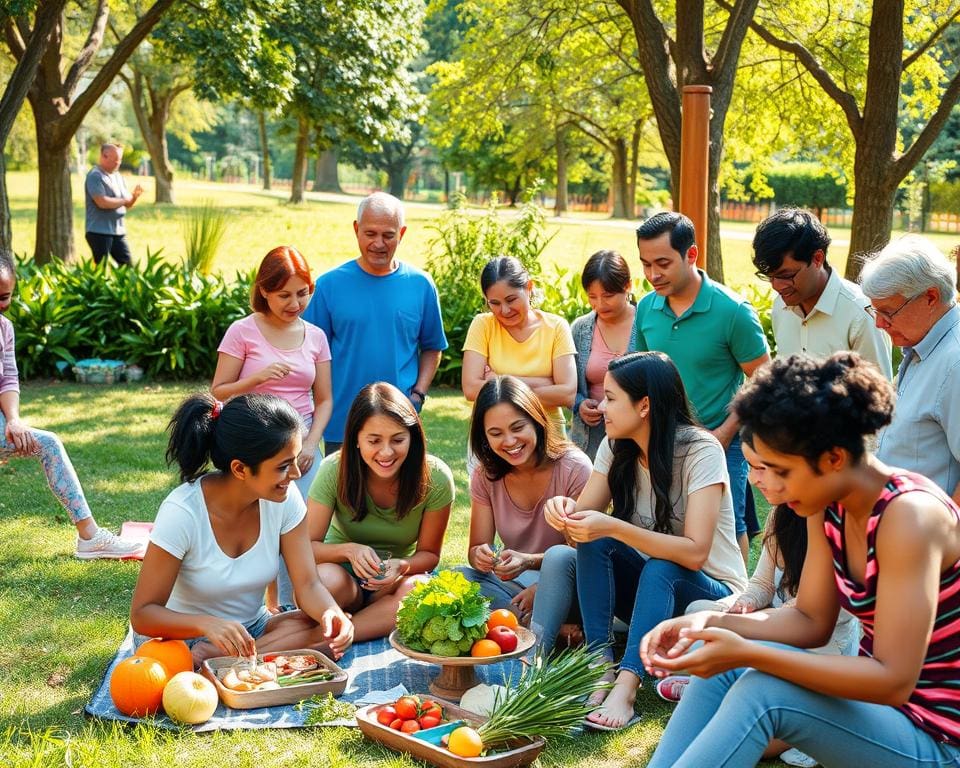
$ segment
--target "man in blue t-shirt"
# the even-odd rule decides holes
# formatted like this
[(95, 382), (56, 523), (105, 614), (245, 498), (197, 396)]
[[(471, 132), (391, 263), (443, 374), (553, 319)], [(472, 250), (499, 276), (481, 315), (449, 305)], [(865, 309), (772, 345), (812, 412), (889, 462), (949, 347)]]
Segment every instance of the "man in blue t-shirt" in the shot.
[(329, 455), (341, 447), (347, 414), (354, 398), (362, 387), (372, 382), (387, 381), (406, 393), (419, 412), (439, 364), (442, 352), (448, 345), (443, 328), (438, 294), (432, 279), (426, 272), (397, 260), (395, 254), (406, 229), (401, 201), (389, 194), (378, 192), (367, 197), (360, 204), (354, 227), (360, 251), (359, 257), (327, 272), (317, 279), (312, 300), (303, 314), (304, 319), (322, 328), (328, 337), (332, 356), (333, 412), (324, 433), (325, 453)]
[(85, 223), (86, 239), (92, 251), (94, 262), (98, 263), (109, 253), (119, 266), (131, 264), (131, 253), (125, 237), (124, 217), (128, 209), (135, 205), (144, 190), (139, 184), (129, 193), (119, 170), (122, 161), (123, 145), (108, 143), (102, 145), (99, 161), (88, 173), (85, 182)]

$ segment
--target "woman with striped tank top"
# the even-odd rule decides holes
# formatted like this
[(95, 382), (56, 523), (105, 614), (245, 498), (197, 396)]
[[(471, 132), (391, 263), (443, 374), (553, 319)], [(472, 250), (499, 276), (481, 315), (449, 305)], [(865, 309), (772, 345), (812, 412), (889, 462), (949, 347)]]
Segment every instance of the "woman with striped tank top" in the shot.
[[(743, 438), (761, 458), (796, 513), (808, 519), (808, 548), (795, 605), (746, 615), (705, 612), (662, 622), (643, 639), (640, 652), (646, 668), (657, 677), (685, 669), (695, 676), (669, 723), (649, 766), (754, 766), (772, 737), (785, 740), (828, 767), (960, 766), (960, 508), (927, 478), (883, 464), (865, 450), (864, 438), (891, 421), (894, 393), (878, 369), (851, 353), (838, 353), (821, 362), (798, 356), (777, 360), (757, 372), (733, 403)], [(798, 650), (820, 645), (829, 637), (841, 607), (860, 618), (864, 632), (858, 656), (827, 656)]]

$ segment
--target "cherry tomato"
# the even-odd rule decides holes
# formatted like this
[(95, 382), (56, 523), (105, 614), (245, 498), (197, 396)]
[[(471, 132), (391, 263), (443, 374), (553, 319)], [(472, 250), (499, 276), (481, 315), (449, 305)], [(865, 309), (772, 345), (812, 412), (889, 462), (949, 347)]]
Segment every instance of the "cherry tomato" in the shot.
[(377, 711), (377, 721), (381, 724), (389, 726), (397, 717), (397, 714), (395, 710), (392, 706), (387, 706)]
[(421, 709), (421, 716), (435, 717), (439, 720), (442, 720), (443, 714), (440, 706), (432, 702), (429, 702), (433, 705), (431, 707), (427, 707), (425, 702)]
[(422, 711), (426, 712), (427, 711), (438, 705), (433, 700), (429, 699), (423, 699), (420, 704)]
[(419, 720), (420, 728), (424, 730), (438, 726), (441, 722), (439, 717), (428, 715), (424, 715)]
[(400, 731), (402, 726), (404, 721), (398, 717), (389, 724), (389, 728)]
[(403, 722), (400, 730), (404, 733), (413, 733), (419, 731), (421, 728), (420, 724), (415, 720), (407, 720)]
[(399, 698), (394, 706), (397, 716), (405, 720), (415, 720), (419, 714), (419, 701), (415, 697), (409, 696)]

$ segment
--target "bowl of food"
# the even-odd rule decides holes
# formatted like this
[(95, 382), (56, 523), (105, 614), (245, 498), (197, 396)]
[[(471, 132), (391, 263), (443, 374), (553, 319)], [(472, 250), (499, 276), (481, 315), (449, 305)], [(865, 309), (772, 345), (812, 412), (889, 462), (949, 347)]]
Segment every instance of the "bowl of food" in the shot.
[(215, 686), (222, 702), (227, 706), (236, 709), (246, 709), (293, 704), (316, 695), (322, 695), (328, 692), (338, 697), (345, 690), (348, 676), (343, 670), (324, 654), (312, 649), (296, 649), (282, 652), (271, 652), (259, 655), (255, 661), (233, 657), (215, 657), (202, 662), (201, 671)]

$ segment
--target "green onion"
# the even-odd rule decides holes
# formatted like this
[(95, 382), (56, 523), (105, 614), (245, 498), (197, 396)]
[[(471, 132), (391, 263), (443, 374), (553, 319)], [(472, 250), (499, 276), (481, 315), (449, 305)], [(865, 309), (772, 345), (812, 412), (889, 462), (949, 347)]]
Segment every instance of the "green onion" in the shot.
[(582, 647), (552, 655), (547, 659), (538, 654), (530, 666), (524, 669), (516, 686), (509, 686), (505, 695), (499, 699), (488, 720), (477, 729), (486, 749), (502, 746), (520, 737), (532, 739), (539, 737), (548, 738), (567, 736), (593, 709), (586, 701), (592, 693), (611, 687), (601, 679), (610, 666), (603, 656), (602, 649), (592, 650)]

